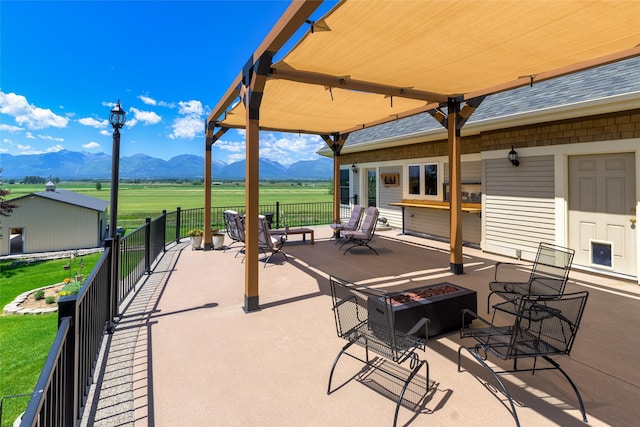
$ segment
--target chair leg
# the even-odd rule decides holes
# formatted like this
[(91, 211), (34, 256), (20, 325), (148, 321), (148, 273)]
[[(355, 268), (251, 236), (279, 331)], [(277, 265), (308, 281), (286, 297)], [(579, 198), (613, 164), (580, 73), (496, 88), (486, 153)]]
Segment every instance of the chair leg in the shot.
[(504, 394), (508, 399), (511, 407), (511, 412), (514, 419), (517, 427), (520, 427), (520, 425), (515, 406), (512, 398), (509, 392), (504, 384), (493, 370), (482, 358), (479, 354), (469, 348), (465, 346), (460, 346), (458, 350), (458, 372), (462, 371), (461, 370), (461, 352), (463, 348), (490, 373), (499, 385), (502, 390)]
[(349, 342), (343, 347), (335, 359), (331, 369), (328, 383), (327, 394), (330, 395), (331, 393), (331, 385), (333, 374), (339, 359), (354, 342)]
[(572, 387), (577, 397), (581, 412), (583, 417), (583, 421), (588, 424), (588, 421), (583, 401), (577, 387), (566, 372), (560, 367), (558, 363), (554, 361), (548, 356), (543, 356), (543, 358), (561, 372), (570, 384)]

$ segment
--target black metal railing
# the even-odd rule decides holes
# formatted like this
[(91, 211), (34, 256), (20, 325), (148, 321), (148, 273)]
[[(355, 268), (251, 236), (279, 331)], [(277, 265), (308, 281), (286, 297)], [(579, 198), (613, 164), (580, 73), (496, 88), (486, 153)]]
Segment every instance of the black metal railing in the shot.
[[(145, 224), (122, 238), (118, 236), (106, 241), (106, 249), (77, 295), (63, 297), (59, 300), (58, 317), (59, 329), (41, 374), (23, 417), (22, 426), (74, 426), (86, 402), (101, 345), (105, 332), (111, 332), (121, 303), (135, 289), (135, 285), (144, 275), (150, 273), (152, 265), (169, 245), (187, 236), (189, 230), (195, 228), (204, 229), (204, 208), (186, 209), (177, 208), (175, 212), (168, 213), (164, 210), (161, 216), (153, 220), (147, 218)], [(333, 204), (329, 202), (261, 205), (259, 212), (270, 217), (274, 228), (287, 226), (294, 227), (329, 224), (333, 222)], [(230, 209), (245, 214), (245, 206), (213, 207), (211, 226), (220, 229), (224, 229), (223, 211)], [(340, 209), (342, 218), (350, 217), (350, 208), (342, 205)]]

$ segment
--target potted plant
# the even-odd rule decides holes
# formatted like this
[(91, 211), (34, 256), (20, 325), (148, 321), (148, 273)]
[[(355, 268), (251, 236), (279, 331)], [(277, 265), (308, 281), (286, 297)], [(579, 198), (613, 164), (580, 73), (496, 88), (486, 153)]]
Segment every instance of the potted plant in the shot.
[(222, 249), (224, 246), (224, 234), (219, 231), (219, 229), (215, 228), (211, 228), (212, 241), (213, 249), (216, 250)]
[(187, 235), (189, 236), (192, 249), (199, 249), (202, 243), (203, 235), (203, 230), (201, 229), (192, 229), (188, 231)]

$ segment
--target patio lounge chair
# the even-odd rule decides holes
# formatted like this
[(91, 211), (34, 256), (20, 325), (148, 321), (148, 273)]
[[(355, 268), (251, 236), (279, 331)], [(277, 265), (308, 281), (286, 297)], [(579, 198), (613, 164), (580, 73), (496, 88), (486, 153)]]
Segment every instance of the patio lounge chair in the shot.
[(378, 209), (375, 207), (370, 207), (366, 209), (365, 217), (361, 223), (359, 230), (345, 231), (342, 232), (343, 237), (347, 239), (340, 247), (340, 249), (347, 244), (351, 245), (344, 251), (343, 255), (344, 255), (356, 246), (365, 246), (375, 253), (377, 255), (379, 255), (377, 251), (368, 244), (373, 239), (378, 219), (379, 213)]
[[(396, 425), (399, 411), (405, 393), (412, 382), (422, 367), (424, 364), (426, 371), (424, 382), (424, 394), (429, 393), (429, 366), (427, 360), (420, 360), (417, 350), (426, 351), (427, 339), (414, 336), (424, 331), (424, 337), (428, 337), (428, 319), (422, 318), (406, 333), (396, 330), (391, 298), (391, 294), (381, 290), (356, 285), (332, 276), (330, 282), (335, 323), (338, 337), (345, 339), (347, 342), (336, 357), (330, 372), (327, 394), (332, 394), (331, 384), (334, 372), (337, 364), (342, 355), (347, 355), (363, 363), (371, 370), (379, 370), (396, 379), (402, 381), (403, 386), (398, 395), (394, 418), (394, 426)], [(411, 369), (407, 378), (401, 375), (402, 370), (387, 367), (377, 359), (369, 360), (369, 350), (399, 365), (408, 360)], [(365, 358), (346, 352), (354, 343), (365, 349)], [(420, 381), (418, 389), (422, 389), (422, 378), (418, 377)], [(355, 377), (364, 376), (364, 370)]]
[(348, 222), (345, 224), (342, 223), (330, 224), (330, 226), (334, 231), (334, 237), (338, 240), (341, 236), (341, 231), (353, 231), (357, 229), (362, 218), (364, 212), (364, 208), (360, 205), (355, 205), (352, 210), (351, 215)]
[(490, 300), (494, 294), (506, 300), (512, 300), (523, 295), (536, 296), (562, 295), (567, 281), (575, 250), (542, 242), (539, 245), (534, 263), (531, 269), (529, 279), (523, 282), (498, 280), (498, 274), (502, 266), (513, 266), (518, 264), (498, 262), (495, 266), (494, 281), (489, 283), (490, 292), (487, 299), (487, 314), (490, 310)]
[(258, 246), (260, 251), (264, 253), (270, 252), (264, 260), (264, 268), (272, 256), (278, 253), (284, 255), (285, 259), (288, 259), (287, 254), (282, 249), (287, 240), (286, 232), (282, 234), (271, 234), (266, 218), (264, 216), (260, 215), (258, 219)]
[(227, 234), (232, 241), (230, 245), (225, 247), (225, 251), (230, 248), (237, 243), (244, 246), (245, 235), (244, 237), (244, 227), (242, 223), (242, 219), (239, 213), (235, 211), (231, 210), (225, 210), (223, 213), (224, 220), (226, 226)]
[[(577, 397), (584, 422), (588, 422), (582, 398), (576, 386), (569, 376), (551, 356), (569, 356), (579, 327), (588, 296), (588, 291), (558, 296), (522, 296), (510, 301), (503, 302), (494, 306), (494, 317), (491, 323), (466, 308), (462, 313), (463, 325), (469, 323), (470, 317), (483, 323), (484, 327), (462, 327), (461, 338), (473, 338), (477, 341), (474, 347), (460, 346), (458, 352), (458, 371), (460, 372), (462, 350), (465, 350), (492, 375), (509, 401), (513, 418), (518, 426), (520, 426), (512, 396), (497, 375), (512, 372), (531, 372), (558, 369), (571, 385)], [(509, 370), (497, 371), (486, 363), (489, 354), (493, 354), (503, 360), (513, 360), (513, 369)], [(496, 326), (494, 322), (497, 311), (514, 320), (509, 326)], [(533, 358), (533, 368), (518, 368), (518, 359)], [(550, 366), (539, 367), (535, 364), (539, 358), (544, 359)]]

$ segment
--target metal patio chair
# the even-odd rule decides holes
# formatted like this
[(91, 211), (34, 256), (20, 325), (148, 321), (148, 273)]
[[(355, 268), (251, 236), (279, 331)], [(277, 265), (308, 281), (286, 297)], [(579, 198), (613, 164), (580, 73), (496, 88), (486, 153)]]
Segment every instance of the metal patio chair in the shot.
[[(500, 267), (516, 266), (520, 264), (498, 262), (495, 266), (494, 281), (489, 283), (490, 292), (487, 299), (487, 314), (490, 310), (490, 300), (494, 294), (509, 301), (524, 295), (538, 295), (542, 296), (557, 295), (562, 295), (569, 275), (575, 250), (547, 243), (540, 242), (535, 259), (531, 269), (529, 279), (523, 282), (499, 280), (499, 272), (505, 270)], [(506, 274), (502, 272), (501, 277)]]
[(342, 235), (346, 240), (340, 247), (340, 249), (347, 244), (351, 245), (344, 251), (343, 256), (345, 254), (355, 247), (364, 246), (368, 248), (377, 255), (379, 255), (377, 251), (368, 244), (373, 239), (379, 216), (379, 210), (375, 207), (369, 207), (366, 211), (364, 219), (362, 221), (358, 230), (351, 230), (343, 231)]
[(242, 218), (238, 212), (231, 210), (225, 210), (223, 213), (227, 234), (232, 242), (229, 246), (225, 246), (225, 250), (230, 249), (233, 245), (238, 244), (244, 246), (245, 235), (244, 234), (244, 226), (242, 222)]
[[(397, 400), (394, 418), (394, 426), (396, 425), (399, 411), (405, 392), (424, 364), (426, 372), (425, 385), (425, 395), (429, 390), (429, 366), (427, 360), (420, 360), (417, 350), (426, 351), (428, 332), (428, 319), (422, 318), (406, 333), (396, 330), (391, 298), (388, 292), (356, 285), (331, 275), (330, 282), (335, 323), (338, 337), (347, 341), (337, 356), (332, 366), (329, 378), (327, 394), (332, 394), (331, 384), (334, 372), (337, 364), (342, 355), (347, 355), (363, 363), (372, 370), (379, 370), (404, 383)], [(384, 365), (369, 359), (369, 350), (399, 365), (408, 360), (411, 371), (407, 378), (400, 376), (397, 370), (385, 369)], [(365, 358), (346, 352), (354, 343), (365, 349)], [(423, 331), (425, 339), (412, 335)]]
[(265, 253), (270, 252), (264, 259), (264, 268), (274, 254), (282, 254), (285, 258), (285, 260), (288, 259), (287, 254), (281, 249), (287, 241), (286, 230), (281, 234), (271, 234), (266, 218), (264, 216), (260, 215), (258, 219), (258, 247), (261, 252)]
[[(478, 319), (483, 327), (462, 327), (461, 338), (472, 338), (476, 340), (475, 347), (460, 346), (458, 350), (458, 373), (461, 369), (461, 351), (465, 350), (492, 375), (509, 401), (512, 415), (517, 425), (520, 426), (513, 400), (508, 390), (498, 376), (505, 373), (518, 372), (533, 372), (544, 370), (559, 370), (570, 384), (577, 397), (584, 422), (588, 422), (582, 398), (576, 386), (569, 376), (551, 356), (569, 356), (577, 333), (588, 297), (588, 291), (554, 296), (521, 296), (511, 301), (507, 301), (494, 306), (493, 320), (489, 322), (470, 310), (465, 309), (462, 313), (463, 326), (471, 320)], [(497, 371), (486, 363), (489, 354), (493, 354), (503, 360), (513, 360), (513, 369)], [(496, 313), (504, 314), (514, 321), (506, 326), (496, 326), (494, 322)], [(533, 358), (533, 368), (521, 368), (517, 366), (518, 359)], [(549, 364), (542, 367), (537, 367), (538, 358), (541, 358)]]
[(352, 210), (351, 215), (347, 223), (340, 223), (330, 224), (330, 226), (334, 231), (334, 237), (337, 241), (341, 236), (341, 231), (352, 231), (357, 230), (363, 215), (364, 209), (362, 205), (355, 205)]

